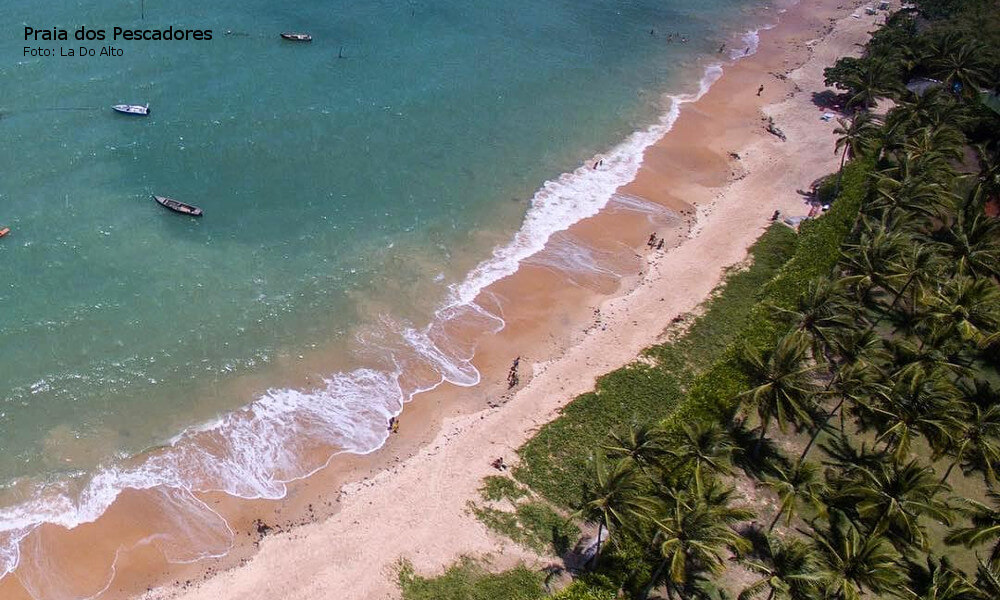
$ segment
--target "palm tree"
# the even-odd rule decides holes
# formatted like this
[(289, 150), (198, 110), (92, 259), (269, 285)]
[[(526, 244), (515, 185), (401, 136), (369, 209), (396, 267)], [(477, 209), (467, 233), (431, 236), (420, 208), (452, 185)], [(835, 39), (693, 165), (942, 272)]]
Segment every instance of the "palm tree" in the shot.
[(772, 531), (782, 515), (785, 515), (785, 527), (789, 526), (795, 515), (800, 504), (811, 506), (817, 512), (823, 512), (824, 506), (822, 499), (825, 492), (825, 486), (822, 480), (822, 468), (815, 463), (803, 462), (791, 467), (778, 470), (777, 474), (764, 481), (764, 485), (771, 489), (778, 495), (780, 502), (779, 508), (768, 528), (768, 532)]
[(963, 505), (957, 509), (971, 520), (971, 525), (952, 529), (945, 538), (945, 542), (950, 545), (963, 545), (969, 548), (989, 543), (993, 544), (989, 560), (993, 563), (1000, 563), (1000, 493), (991, 490), (988, 495), (994, 506), (990, 506), (974, 500), (966, 498), (962, 499)]
[(927, 533), (919, 520), (925, 516), (950, 524), (950, 507), (938, 496), (942, 489), (936, 479), (933, 469), (914, 460), (902, 465), (894, 461), (883, 462), (876, 467), (860, 467), (853, 470), (835, 493), (838, 497), (834, 502), (841, 506), (853, 506), (853, 512), (873, 535), (889, 534), (889, 538), (898, 549), (905, 549), (911, 546), (927, 549), (928, 545)]
[(949, 410), (949, 406), (955, 395), (953, 388), (948, 380), (937, 370), (929, 373), (922, 369), (915, 369), (896, 376), (879, 394), (878, 400), (874, 404), (860, 406), (859, 416), (863, 428), (873, 427), (878, 435), (876, 441), (884, 443), (886, 448), (898, 461), (906, 456), (915, 437), (921, 434), (933, 447), (940, 448), (947, 444), (954, 429), (955, 417)]
[(957, 203), (956, 198), (944, 184), (952, 177), (952, 169), (945, 155), (940, 153), (926, 153), (902, 156), (896, 166), (880, 171), (876, 174), (875, 188), (876, 194), (866, 208), (890, 216), (903, 215), (907, 218), (906, 226), (910, 229), (926, 229), (932, 220), (943, 218)]
[(948, 34), (931, 44), (930, 48), (932, 56), (928, 62), (932, 75), (940, 79), (951, 89), (956, 84), (960, 84), (963, 96), (971, 96), (977, 94), (980, 87), (986, 84), (990, 79), (988, 49), (981, 44), (964, 40), (953, 34)]
[(809, 348), (808, 340), (802, 332), (794, 331), (780, 340), (773, 350), (762, 352), (752, 347), (748, 347), (744, 358), (747, 371), (756, 386), (739, 395), (741, 404), (740, 411), (746, 413), (755, 410), (759, 418), (761, 429), (755, 453), (759, 455), (760, 447), (772, 421), (777, 421), (780, 430), (784, 432), (789, 421), (800, 427), (810, 422), (814, 403), (813, 394), (816, 390), (811, 374), (819, 365), (807, 363)]
[(988, 486), (992, 487), (997, 481), (997, 467), (1000, 463), (1000, 404), (982, 405), (974, 401), (976, 393), (980, 392), (980, 386), (989, 385), (982, 382), (969, 382), (963, 379), (958, 387), (966, 398), (960, 405), (951, 407), (958, 414), (953, 425), (956, 429), (952, 432), (951, 443), (944, 451), (953, 458), (940, 482), (946, 482), (956, 464), (961, 465), (963, 473), (968, 475), (975, 471), (981, 471)]
[(728, 433), (717, 423), (697, 422), (693, 425), (685, 424), (682, 429), (682, 436), (673, 446), (665, 450), (665, 455), (671, 457), (668, 475), (675, 476), (679, 473), (688, 473), (690, 478), (687, 482), (688, 487), (693, 481), (696, 492), (700, 494), (704, 489), (704, 474), (706, 470), (711, 475), (731, 473), (730, 462), (735, 447)]
[(822, 581), (823, 598), (831, 600), (861, 600), (867, 591), (873, 594), (881, 594), (895, 588), (902, 579), (898, 565), (898, 555), (881, 535), (864, 535), (837, 513), (833, 511), (828, 528), (813, 530), (809, 534), (817, 551)]
[(893, 67), (887, 60), (874, 59), (862, 61), (858, 64), (860, 68), (849, 73), (845, 77), (843, 82), (849, 90), (849, 96), (845, 104), (847, 109), (858, 108), (864, 111), (873, 106), (879, 98), (893, 95), (896, 90), (892, 82), (894, 78)]
[(957, 161), (963, 157), (963, 151), (966, 141), (964, 134), (955, 127), (943, 124), (941, 125), (920, 127), (907, 136), (902, 148), (909, 158), (918, 160), (932, 158), (936, 159), (941, 158)]
[(974, 279), (986, 277), (1000, 277), (1000, 221), (987, 217), (980, 212), (967, 217), (964, 212), (959, 212), (956, 220), (950, 227), (944, 228), (935, 237), (934, 250), (952, 265), (954, 275), (970, 276)]
[(707, 502), (703, 495), (679, 492), (663, 505), (662, 510), (648, 518), (656, 531), (654, 538), (662, 560), (653, 574), (643, 597), (658, 583), (665, 571), (668, 594), (675, 590), (682, 599), (689, 596), (687, 590), (694, 574), (701, 571), (716, 575), (724, 569), (723, 550), (728, 547), (741, 552), (750, 548), (749, 542), (734, 531), (730, 525), (752, 517), (752, 512), (729, 507), (731, 489), (712, 495), (713, 501)]
[(739, 593), (738, 600), (750, 600), (761, 594), (764, 590), (768, 590), (767, 600), (811, 600), (815, 598), (821, 579), (816, 562), (817, 557), (812, 547), (797, 538), (785, 541), (778, 537), (767, 536), (766, 541), (767, 552), (762, 561), (745, 561), (745, 566), (750, 570), (763, 576)]
[(926, 556), (926, 565), (907, 560), (908, 584), (897, 589), (892, 593), (900, 598), (906, 600), (980, 600), (978, 590), (972, 586), (963, 573), (953, 567), (945, 557), (935, 561), (933, 556)]
[(637, 467), (646, 475), (650, 477), (650, 469), (659, 463), (660, 459), (666, 455), (669, 443), (669, 438), (663, 429), (654, 425), (644, 424), (639, 424), (627, 428), (623, 431), (613, 431), (610, 435), (610, 442), (602, 446), (610, 457), (627, 461)]
[(948, 328), (952, 330), (963, 340), (978, 343), (1000, 330), (1000, 290), (994, 282), (982, 278), (976, 279), (969, 277), (957, 276), (939, 288), (932, 298), (932, 317)]
[(633, 465), (627, 461), (617, 461), (609, 464), (600, 452), (595, 458), (593, 486), (585, 490), (583, 507), (573, 515), (598, 524), (597, 543), (593, 561), (596, 565), (600, 553), (605, 531), (623, 528), (652, 509), (653, 503), (648, 497), (642, 495)]
[(834, 197), (839, 195), (840, 187), (844, 165), (847, 159), (871, 153), (876, 150), (877, 140), (875, 133), (878, 129), (873, 116), (867, 112), (857, 113), (851, 121), (841, 118), (837, 118), (838, 127), (834, 129), (834, 134), (838, 136), (835, 143), (835, 154), (840, 153), (841, 157), (835, 189)]
[(835, 339), (838, 332), (857, 324), (857, 316), (853, 306), (842, 294), (843, 285), (823, 276), (810, 282), (805, 292), (798, 298), (795, 309), (791, 310), (775, 306), (777, 312), (790, 318), (794, 328), (807, 334), (811, 340), (811, 351), (814, 358), (825, 357), (828, 361), (835, 349)]

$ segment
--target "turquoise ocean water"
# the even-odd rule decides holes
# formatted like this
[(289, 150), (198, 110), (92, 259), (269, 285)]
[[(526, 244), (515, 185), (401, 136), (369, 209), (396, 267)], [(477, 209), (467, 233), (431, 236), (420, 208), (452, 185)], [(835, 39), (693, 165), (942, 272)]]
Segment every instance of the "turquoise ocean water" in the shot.
[[(385, 421), (412, 393), (446, 380), (467, 386), (478, 381), (465, 348), (449, 348), (437, 323), (463, 315), (495, 329), (503, 322), (469, 303), (481, 286), (509, 272), (552, 233), (599, 208), (635, 168), (641, 148), (669, 126), (670, 94), (696, 93), (709, 65), (752, 42), (742, 34), (771, 20), (761, 3), (746, 0), (424, 1), (199, 2), (156, 0), (126, 2), (2, 0), (6, 20), (0, 40), (0, 222), (14, 231), (0, 242), (0, 484), (0, 573), (17, 564), (16, 542), (46, 519), (70, 526), (95, 517), (122, 487), (167, 485), (182, 489), (219, 489), (248, 497), (281, 497), (284, 482), (312, 469), (295, 462), (312, 448), (310, 436), (331, 447), (365, 453), (382, 443)], [(213, 29), (212, 41), (23, 42), (23, 26), (39, 28), (128, 27)], [(25, 57), (24, 45), (53, 48), (116, 46), (122, 57)], [(153, 193), (200, 205), (207, 216), (197, 220), (170, 213), (149, 200)], [(298, 359), (325, 382), (318, 391), (289, 388)], [(340, 347), (354, 349), (346, 371), (315, 366), (316, 358)], [(114, 114), (111, 103), (150, 103), (148, 119)], [(609, 170), (587, 175), (576, 168), (600, 153), (608, 156)], [(284, 43), (278, 32), (304, 30), (315, 36), (311, 44)], [(399, 383), (408, 367), (435, 374), (416, 384)], [(172, 447), (152, 461), (130, 459), (153, 446)]]

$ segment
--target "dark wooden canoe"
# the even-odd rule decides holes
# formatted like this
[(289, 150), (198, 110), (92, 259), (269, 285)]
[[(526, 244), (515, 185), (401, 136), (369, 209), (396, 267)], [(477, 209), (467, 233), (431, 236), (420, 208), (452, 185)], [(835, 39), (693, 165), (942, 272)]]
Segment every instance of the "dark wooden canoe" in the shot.
[(312, 42), (312, 37), (310, 34), (304, 33), (284, 32), (279, 35), (286, 40), (302, 42)]
[(161, 205), (175, 212), (191, 216), (199, 217), (203, 215), (203, 211), (198, 207), (177, 201), (173, 199), (154, 195), (155, 201)]

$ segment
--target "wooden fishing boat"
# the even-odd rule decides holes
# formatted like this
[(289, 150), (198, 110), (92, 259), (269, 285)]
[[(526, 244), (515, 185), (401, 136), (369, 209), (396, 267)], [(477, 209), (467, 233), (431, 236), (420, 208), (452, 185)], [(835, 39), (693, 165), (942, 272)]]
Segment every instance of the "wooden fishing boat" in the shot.
[(148, 116), (149, 112), (149, 105), (139, 105), (120, 104), (112, 106), (112, 109), (120, 113), (139, 116)]
[(284, 32), (279, 35), (283, 38), (290, 41), (305, 42), (312, 42), (312, 36), (307, 33)]
[(10, 228), (8, 227), (3, 227), (5, 228), (0, 228), (0, 238), (4, 237), (5, 236), (10, 232)]
[(167, 197), (156, 196), (154, 195), (153, 197), (157, 203), (175, 212), (191, 216), (199, 217), (203, 215), (202, 209)]

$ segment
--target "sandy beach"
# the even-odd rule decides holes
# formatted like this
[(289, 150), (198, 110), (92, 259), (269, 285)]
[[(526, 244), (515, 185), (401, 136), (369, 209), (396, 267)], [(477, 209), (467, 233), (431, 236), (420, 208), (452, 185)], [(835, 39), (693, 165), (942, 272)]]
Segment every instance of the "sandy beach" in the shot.
[[(400, 560), (408, 560), (420, 574), (437, 574), (463, 555), (488, 556), (498, 570), (523, 561), (534, 567), (548, 561), (487, 530), (467, 509), (496, 457), (513, 464), (516, 449), (575, 396), (591, 389), (596, 378), (635, 359), (642, 349), (657, 342), (676, 317), (697, 309), (729, 267), (742, 261), (776, 209), (788, 216), (803, 216), (810, 210), (799, 190), (836, 169), (840, 158), (834, 154), (836, 120), (825, 121), (813, 95), (824, 90), (822, 70), (841, 56), (855, 54), (875, 25), (873, 16), (852, 17), (860, 2), (844, 0), (802, 0), (782, 14), (778, 26), (761, 32), (758, 53), (725, 66), (723, 75), (699, 101), (685, 104), (671, 132), (646, 152), (637, 178), (618, 192), (665, 208), (657, 217), (612, 207), (571, 227), (565, 234), (610, 260), (614, 268), (607, 273), (571, 274), (528, 260), (518, 272), (486, 288), (478, 302), (501, 311), (507, 326), (495, 335), (470, 326), (469, 344), (477, 348), (473, 362), (483, 377), (478, 385), (463, 389), (448, 384), (420, 396), (403, 411), (400, 433), (370, 456), (338, 456), (326, 469), (289, 487), (288, 497), (278, 502), (236, 500), (222, 495), (202, 495), (205, 506), (225, 517), (239, 541), (224, 558), (168, 566), (156, 549), (147, 545), (121, 555), (102, 598), (210, 600), (241, 599), (399, 598), (395, 576)], [(89, 578), (99, 587), (104, 573), (87, 565), (92, 556), (117, 553), (141, 537), (142, 503), (127, 494), (99, 520), (68, 532), (51, 530), (60, 540), (61, 564), (75, 564), (80, 571), (63, 576)], [(521, 356), (521, 385), (508, 393), (504, 377), (514, 356)], [(13, 577), (0, 584), (0, 598), (29, 598)], [(652, 229), (665, 240), (665, 249), (649, 251), (644, 244)], [(764, 130), (769, 117), (786, 134), (784, 141)], [(95, 538), (104, 554), (92, 551)]]
[[(718, 282), (725, 268), (744, 259), (747, 247), (760, 235), (775, 209), (786, 215), (804, 215), (809, 209), (796, 191), (835, 169), (833, 122), (820, 120), (825, 110), (813, 103), (813, 94), (824, 90), (822, 71), (840, 56), (854, 54), (874, 25), (872, 17), (852, 18), (856, 3), (805, 0), (782, 15), (778, 27), (762, 32), (758, 54), (730, 66), (702, 99), (685, 107), (672, 132), (648, 151), (638, 178), (621, 192), (654, 201), (696, 219), (691, 229), (678, 222), (676, 231), (662, 232), (677, 247), (635, 257), (638, 269), (620, 294), (609, 297), (578, 287), (569, 294), (578, 304), (564, 309), (558, 287), (544, 283), (551, 273), (543, 268), (525, 268), (489, 290), (499, 298), (532, 298), (518, 306), (546, 306), (547, 311), (507, 310), (507, 328), (475, 358), (484, 380), (474, 391), (443, 388), (422, 397), (403, 413), (403, 432), (372, 457), (352, 457), (349, 470), (320, 475), (302, 488), (326, 488), (337, 500), (330, 516), (263, 538), (256, 553), (244, 556), (239, 565), (197, 582), (177, 578), (177, 584), (151, 589), (143, 597), (194, 600), (244, 599), (397, 598), (395, 574), (400, 559), (409, 560), (420, 574), (438, 573), (462, 555), (489, 555), (497, 569), (522, 561), (535, 565), (541, 558), (490, 532), (466, 510), (496, 456), (513, 462), (516, 449), (573, 397), (592, 388), (595, 377), (628, 363), (645, 347), (656, 342), (675, 316), (694, 310)], [(571, 232), (600, 247), (624, 243), (639, 248), (649, 232), (632, 219), (603, 214), (576, 225)], [(531, 380), (507, 398), (500, 391), (509, 356), (524, 354)], [(765, 118), (772, 117), (788, 138), (785, 142), (763, 130)], [(287, 502), (310, 495), (300, 489)]]

